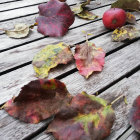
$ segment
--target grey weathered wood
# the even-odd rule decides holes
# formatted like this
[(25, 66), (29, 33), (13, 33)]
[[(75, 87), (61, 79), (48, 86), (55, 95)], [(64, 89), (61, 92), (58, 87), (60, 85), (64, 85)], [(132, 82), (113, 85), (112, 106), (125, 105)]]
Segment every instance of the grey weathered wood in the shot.
[[(5, 51), (7, 52), (0, 53), (0, 72), (2, 72), (4, 71), (12, 68), (30, 61), (32, 61), (33, 58), (35, 54), (45, 46), (49, 44), (61, 42), (60, 41), (66, 42), (68, 44), (72, 44), (70, 43), (76, 44), (80, 42), (85, 40), (85, 38), (83, 34), (80, 32), (83, 30), (94, 34), (89, 37), (94, 37), (100, 34), (107, 32), (102, 23), (102, 21), (97, 21), (97, 22), (85, 25), (75, 29), (70, 30), (68, 33), (68, 34), (61, 38), (47, 38), (41, 39), (32, 43), (27, 44), (11, 50)], [(16, 45), (20, 43), (25, 41), (29, 41), (32, 37), (36, 37), (41, 36), (43, 35), (38, 34), (36, 30), (35, 30), (34, 34), (24, 40), (23, 39), (19, 39), (17, 40), (8, 38), (3, 35), (3, 39), (1, 41), (2, 46), (11, 45), (15, 44)], [(106, 42), (111, 39), (110, 38), (111, 34), (110, 34), (106, 37), (107, 40), (104, 39), (102, 40)], [(79, 23), (81, 22), (75, 22), (75, 26)], [(114, 45), (117, 44), (115, 43), (111, 43)], [(10, 40), (12, 41), (7, 41), (7, 39)], [(122, 44), (123, 43), (116, 43), (118, 44)], [(101, 42), (99, 38), (98, 41)], [(101, 45), (104, 46), (104, 45), (105, 44)], [(5, 57), (5, 59), (2, 58)], [(107, 9), (106, 7), (105, 9)], [(111, 42), (110, 40), (109, 42)]]
[(0, 4), (3, 3), (9, 2), (10, 3), (11, 2), (20, 1), (22, 0), (0, 0)]
[[(37, 39), (45, 37), (42, 34), (38, 33), (36, 28), (38, 27), (35, 27), (32, 31), (30, 35), (27, 37), (23, 39), (14, 39), (10, 38), (4, 34), (2, 35), (0, 35), (0, 41), (1, 39), (0, 46), (1, 44), (0, 50), (1, 50), (13, 47), (19, 45), (24, 44), (22, 43), (27, 43), (31, 41), (33, 41)], [(84, 20), (76, 17), (75, 20), (75, 21), (71, 27), (70, 26), (70, 31), (69, 31), (67, 35), (64, 36), (65, 39), (66, 37), (68, 41), (68, 38), (72, 38), (73, 37), (69, 35), (73, 35), (71, 34), (77, 30), (78, 31), (79, 31), (79, 36), (82, 35), (83, 37), (82, 30), (87, 30), (89, 32), (90, 32), (89, 30), (93, 31), (95, 31), (90, 29), (93, 27), (95, 27), (92, 29), (95, 29), (97, 24), (99, 24), (99, 23), (94, 23), (94, 22), (90, 25), (86, 25), (82, 26), (80, 25), (83, 25), (84, 24), (92, 22), (88, 20)], [(100, 9), (93, 10), (93, 12), (98, 14), (98, 15), (102, 16), (103, 12), (110, 7), (104, 7), (102, 8), (98, 8)], [(62, 38), (52, 38), (51, 37), (43, 39), (48, 42), (48, 41), (51, 42), (57, 41), (59, 40), (63, 40), (63, 36)], [(82, 27), (80, 27), (77, 29), (71, 29), (71, 28), (78, 27), (76, 26), (81, 26)], [(97, 21), (100, 22), (100, 26), (101, 26), (102, 22), (101, 21)], [(100, 30), (100, 29), (99, 25), (98, 26), (99, 28), (95, 30)], [(102, 26), (101, 29), (104, 29)], [(78, 35), (78, 32), (77, 33), (76, 35)], [(81, 41), (80, 39), (79, 41)], [(41, 40), (40, 41), (41, 43)], [(42, 41), (43, 43), (43, 40)]]
[(134, 131), (126, 140), (140, 140), (140, 134), (138, 132)]
[[(13, 28), (13, 26), (15, 23), (22, 22), (30, 25), (34, 23), (35, 20), (38, 15), (39, 14), (33, 14), (34, 11), (32, 11), (32, 14), (34, 15), (27, 15), (24, 17), (18, 17), (20, 18), (16, 17), (17, 18), (13, 20), (9, 20), (4, 22), (0, 22), (0, 28), (9, 29)], [(115, 1), (116, 0), (106, 0), (106, 2), (105, 2), (102, 0), (101, 0), (101, 4), (97, 4), (97, 3), (93, 1), (92, 3), (91, 1), (91, 5), (87, 6), (90, 8), (88, 9), (94, 9), (98, 7), (98, 8), (109, 4)], [(81, 2), (78, 0), (76, 1), (74, 2), (76, 3), (78, 1)], [(3, 33), (1, 30), (0, 34)], [(69, 3), (71, 2), (70, 0)]]

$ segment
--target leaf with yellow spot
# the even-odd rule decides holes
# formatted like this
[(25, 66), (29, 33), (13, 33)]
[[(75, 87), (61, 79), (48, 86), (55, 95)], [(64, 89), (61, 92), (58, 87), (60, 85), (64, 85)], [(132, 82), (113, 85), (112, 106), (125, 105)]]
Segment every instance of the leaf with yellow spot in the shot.
[(136, 29), (134, 26), (130, 25), (125, 25), (127, 26), (124, 26), (120, 28), (115, 29), (112, 34), (112, 40), (115, 41), (122, 42), (120, 41), (130, 40), (140, 37), (140, 30)]
[(89, 10), (85, 10), (80, 13), (76, 15), (78, 15), (78, 16), (84, 19), (95, 20), (93, 19), (98, 18), (98, 16), (93, 13), (88, 11)]
[(93, 140), (98, 140), (96, 139), (102, 140), (106, 138), (110, 133), (113, 123), (115, 119), (115, 115), (113, 110), (111, 106), (104, 99), (97, 97), (93, 95), (89, 95), (84, 92), (81, 92), (83, 93), (77, 95), (72, 98), (72, 100), (68, 106), (60, 110), (56, 115), (54, 119), (47, 129), (47, 133), (50, 132), (53, 134), (56, 139), (67, 140)]
[(134, 15), (132, 13), (128, 12), (126, 12), (126, 18), (127, 16), (126, 21), (131, 24), (135, 24), (136, 23), (136, 19)]
[(48, 45), (38, 53), (35, 56), (32, 63), (35, 71), (36, 72), (36, 76), (40, 78), (46, 78), (48, 75), (49, 70), (55, 67), (59, 64), (66, 64), (72, 60), (73, 58), (72, 52), (71, 51), (69, 47), (69, 46), (62, 42), (61, 43), (54, 45), (53, 44), (49, 45)]
[(6, 103), (3, 107), (8, 113), (10, 115), (18, 119), (27, 123), (38, 123), (43, 120), (46, 119), (55, 114), (61, 110), (61, 108), (68, 104), (71, 100), (71, 98), (72, 98), (67, 90), (66, 86), (61, 82), (57, 80), (53, 79), (49, 80), (38, 80), (32, 81), (23, 87), (21, 91), (18, 96), (6, 102)]

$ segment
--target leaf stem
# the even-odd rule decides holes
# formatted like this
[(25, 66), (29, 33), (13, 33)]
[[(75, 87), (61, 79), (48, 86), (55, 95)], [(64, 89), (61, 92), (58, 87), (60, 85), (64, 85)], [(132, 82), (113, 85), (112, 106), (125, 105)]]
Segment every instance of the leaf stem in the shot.
[(115, 100), (110, 103), (111, 106), (119, 100), (119, 99), (124, 98), (126, 97), (124, 95), (120, 95), (120, 96), (115, 99)]
[(29, 28), (33, 29), (35, 25), (36, 27), (38, 25), (38, 23), (34, 23), (34, 24), (29, 26)]

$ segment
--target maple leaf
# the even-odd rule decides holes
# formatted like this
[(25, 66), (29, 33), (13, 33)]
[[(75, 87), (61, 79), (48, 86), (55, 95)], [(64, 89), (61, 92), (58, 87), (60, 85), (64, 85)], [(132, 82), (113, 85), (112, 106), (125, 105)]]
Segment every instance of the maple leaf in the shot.
[(98, 48), (95, 46), (96, 45), (92, 43), (88, 41), (84, 43), (79, 45), (76, 45), (75, 53), (74, 57), (76, 61), (76, 65), (78, 70), (79, 70), (80, 74), (86, 77), (87, 78), (95, 71), (102, 71), (104, 65), (104, 61), (105, 53), (102, 48)]
[(129, 119), (130, 123), (135, 130), (140, 133), (140, 95), (138, 96), (137, 97), (134, 101), (131, 110), (130, 108)]
[(112, 34), (112, 40), (114, 41), (118, 41), (118, 42), (127, 40), (127, 39), (131, 40), (136, 38), (139, 37), (140, 37), (140, 31), (135, 28), (135, 27), (131, 25), (127, 25), (125, 26), (124, 26), (120, 28), (115, 29)]
[(64, 2), (62, 2), (58, 0), (50, 0), (47, 4), (43, 4), (39, 5), (39, 12), (40, 16), (36, 19), (36, 21), (38, 24), (38, 32), (42, 33), (41, 34), (50, 36), (59, 37), (65, 35), (68, 30), (68, 29), (73, 23), (75, 18), (73, 13), (68, 5)]
[(138, 11), (140, 10), (140, 1), (138, 0), (118, 0), (112, 4), (111, 7), (114, 8), (120, 8), (125, 10), (129, 10)]
[(16, 24), (14, 29), (12, 30), (5, 30), (5, 32), (9, 37), (14, 38), (22, 38), (26, 37), (29, 33), (30, 30), (28, 25), (27, 25), (23, 23), (19, 23), (17, 24)]
[(126, 22), (130, 23), (131, 24), (135, 24), (136, 23), (136, 19), (134, 15), (132, 13), (128, 12), (126, 12)]
[(44, 78), (48, 76), (48, 73), (50, 69), (55, 67), (59, 64), (66, 64), (72, 60), (73, 58), (72, 52), (71, 51), (69, 47), (65, 43), (61, 42), (61, 43), (54, 45), (48, 45), (38, 53), (35, 56), (32, 63), (34, 67), (34, 69), (37, 75), (35, 76), (42, 78)]
[(106, 101), (104, 99), (97, 97), (93, 95), (89, 95), (84, 92), (82, 92), (82, 93), (75, 96), (73, 98), (69, 106), (62, 109), (56, 115), (54, 119), (48, 127), (47, 132), (52, 132), (52, 133), (56, 139), (67, 140), (98, 140), (96, 139), (101, 140), (106, 138), (110, 133), (113, 123), (115, 119), (115, 115), (111, 105), (108, 105)]
[(19, 95), (13, 99), (10, 100), (5, 103), (4, 108), (8, 113), (8, 114), (16, 118), (20, 118), (18, 119), (27, 123), (38, 123), (43, 120), (57, 113), (60, 109), (71, 101), (71, 97), (64, 84), (64, 83), (54, 79), (52, 79), (47, 81), (43, 80), (38, 80), (32, 81), (23, 87)]

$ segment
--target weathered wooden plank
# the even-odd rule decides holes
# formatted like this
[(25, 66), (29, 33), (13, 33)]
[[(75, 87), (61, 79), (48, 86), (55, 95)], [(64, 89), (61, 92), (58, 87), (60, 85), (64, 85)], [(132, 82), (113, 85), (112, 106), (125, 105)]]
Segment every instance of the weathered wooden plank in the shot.
[[(35, 20), (38, 15), (37, 13), (32, 15), (27, 15), (24, 17), (18, 17), (20, 18), (16, 17), (17, 18), (13, 20), (9, 20), (4, 22), (0, 22), (0, 28), (9, 29), (13, 28), (13, 25), (16, 23), (22, 22), (30, 25), (34, 23)], [(98, 7), (98, 8), (109, 4), (115, 1), (116, 0), (106, 0), (106, 2), (103, 1), (103, 0), (99, 1), (102, 3), (100, 4), (96, 4), (98, 3), (93, 1), (89, 7), (88, 5), (89, 9), (94, 9)], [(0, 34), (3, 33), (1, 30)]]
[(140, 134), (138, 132), (134, 131), (126, 140), (140, 140)]
[(20, 0), (0, 0), (0, 4), (4, 3), (8, 3), (18, 1), (22, 1)]
[[(87, 80), (86, 80), (81, 76), (80, 76), (78, 72), (76, 72), (71, 75), (70, 75), (63, 79), (61, 80), (64, 81), (67, 85), (68, 89), (71, 89), (71, 86), (77, 87), (74, 89), (78, 91), (85, 90), (87, 91), (90, 90), (90, 85), (94, 86), (94, 92), (98, 91), (101, 87), (105, 87), (106, 86), (115, 80), (119, 78), (128, 72), (132, 70), (132, 69), (140, 64), (139, 58), (139, 54), (138, 53), (140, 48), (138, 47), (139, 43), (139, 41), (136, 42), (111, 55), (106, 57), (106, 63), (103, 72), (94, 74)], [(19, 69), (7, 74), (0, 77), (0, 87), (2, 87), (0, 90), (1, 90), (0, 95), (0, 103), (2, 103), (4, 102), (13, 96), (18, 94), (20, 89), (23, 85), (31, 80), (35, 79), (34, 75), (33, 77), (34, 72), (33, 71), (32, 66), (27, 66), (27, 67)], [(60, 71), (57, 71), (55, 74), (55, 68), (54, 70), (54, 74), (53, 72), (51, 73), (50, 74), (49, 78), (53, 78), (57, 75), (59, 75), (59, 72), (63, 71), (65, 72), (69, 70), (69, 66), (71, 70), (73, 66), (74, 65), (68, 65), (65, 67), (60, 67)], [(135, 49), (134, 47), (135, 45)], [(84, 87), (83, 85), (84, 83)]]
[[(97, 22), (89, 24), (79, 27), (80, 28), (70, 30), (68, 34), (61, 38), (47, 38), (41, 39), (32, 43), (27, 44), (14, 49), (9, 50), (2, 53), (0, 53), (0, 60), (2, 60), (0, 63), (0, 72), (2, 72), (12, 68), (30, 61), (32, 61), (34, 55), (46, 45), (54, 43), (59, 43), (57, 42), (63, 41), (67, 43), (68, 44), (72, 44), (70, 43), (76, 44), (80, 42), (85, 40), (85, 38), (83, 34), (80, 32), (83, 30), (94, 34), (89, 37), (94, 37), (103, 33), (107, 32), (102, 23), (102, 21), (97, 21)], [(4, 37), (2, 41), (1, 39), (2, 46), (4, 46), (4, 44), (8, 45), (16, 44), (20, 43), (25, 40), (19, 39), (20, 40), (9, 39), (8, 37), (6, 38)], [(35, 29), (34, 35), (32, 36), (37, 37), (42, 35), (38, 34), (36, 30)], [(111, 38), (108, 35), (107, 40)], [(30, 40), (31, 37), (30, 37), (26, 39), (27, 40)], [(5, 41), (8, 40), (6, 39), (11, 40), (12, 41)], [(80, 25), (80, 22), (77, 22), (77, 24), (79, 23)], [(2, 58), (5, 57), (5, 59)], [(111, 36), (110, 33), (109, 35)], [(115, 44), (114, 42), (113, 44)], [(104, 39), (103, 40), (104, 42)], [(7, 44), (6, 43), (7, 42)]]
[[(16, 1), (12, 3), (5, 3), (0, 5), (0, 11), (4, 11), (7, 10), (5, 11), (9, 10), (13, 10), (18, 8), (27, 7), (31, 6), (36, 5), (47, 2), (49, 0), (37, 0), (33, 1), (29, 0), (24, 0), (20, 1)], [(80, 2), (79, 0), (70, 0), (66, 2), (70, 5), (73, 4)]]

